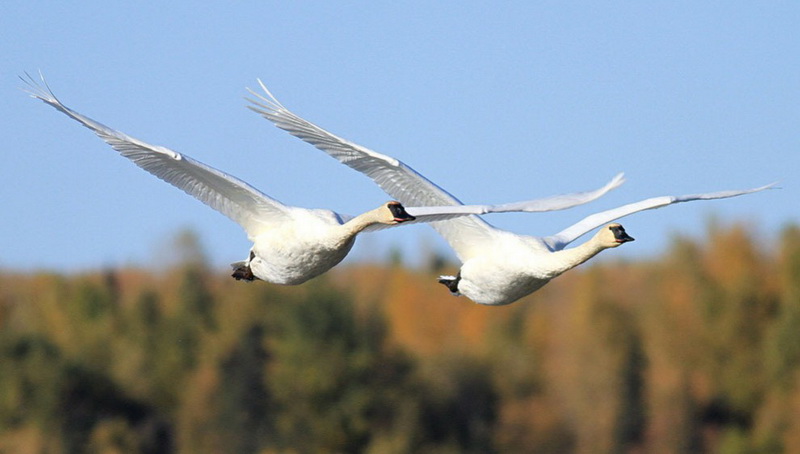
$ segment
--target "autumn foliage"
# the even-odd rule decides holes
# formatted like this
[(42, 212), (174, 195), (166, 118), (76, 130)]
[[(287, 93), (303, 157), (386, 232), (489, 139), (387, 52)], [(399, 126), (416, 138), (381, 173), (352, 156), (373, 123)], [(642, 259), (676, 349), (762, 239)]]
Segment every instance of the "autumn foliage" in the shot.
[(758, 242), (745, 225), (728, 228), (711, 227), (703, 240), (676, 238), (663, 256), (630, 262), (606, 260), (571, 271), (534, 294), (508, 307), (484, 307), (449, 295), (431, 270), (409, 269), (398, 264), (342, 267), (299, 287), (241, 283), (205, 266), (200, 255), (164, 272), (119, 268), (75, 275), (0, 273), (0, 453), (311, 453), (696, 453), (800, 453), (800, 227), (787, 227), (773, 243)]

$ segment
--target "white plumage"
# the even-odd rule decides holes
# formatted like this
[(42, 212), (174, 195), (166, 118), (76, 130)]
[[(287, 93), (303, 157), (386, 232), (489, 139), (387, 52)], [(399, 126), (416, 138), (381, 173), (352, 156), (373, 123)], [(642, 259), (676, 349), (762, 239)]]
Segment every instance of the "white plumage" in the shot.
[[(584, 262), (601, 251), (632, 240), (619, 224), (611, 224), (602, 229), (591, 239), (579, 246), (569, 249), (564, 248), (583, 235), (607, 223), (636, 212), (689, 201), (727, 198), (760, 191), (773, 185), (753, 189), (717, 192), (691, 195), (655, 197), (591, 215), (556, 234), (545, 237), (519, 235), (495, 228), (476, 215), (431, 223), (455, 251), (463, 263), (458, 276), (441, 276), (439, 280), (455, 294), (463, 294), (479, 304), (496, 305), (509, 304), (541, 287), (558, 275)], [(249, 107), (282, 129), (322, 150), (334, 158), (369, 177), (386, 192), (404, 204), (418, 206), (460, 205), (459, 200), (399, 160), (376, 152), (334, 135), (296, 115), (284, 107), (259, 80), (265, 95), (249, 90), (256, 98)], [(586, 196), (569, 202), (575, 195), (552, 198), (553, 204), (561, 209), (588, 201)], [(523, 210), (518, 204), (506, 204), (505, 208), (514, 207), (513, 211), (546, 211), (542, 210)]]

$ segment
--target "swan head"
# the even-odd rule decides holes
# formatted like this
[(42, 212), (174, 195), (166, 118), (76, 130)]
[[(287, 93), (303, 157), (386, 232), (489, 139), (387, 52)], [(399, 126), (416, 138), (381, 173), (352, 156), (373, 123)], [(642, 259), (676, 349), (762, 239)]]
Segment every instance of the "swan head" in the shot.
[(613, 223), (604, 227), (597, 235), (599, 241), (604, 247), (609, 248), (617, 247), (626, 242), (634, 241), (634, 238), (628, 235), (622, 225), (617, 223)]
[(394, 225), (415, 220), (415, 217), (407, 213), (405, 209), (401, 203), (396, 201), (390, 201), (385, 204), (384, 207), (380, 222), (385, 224)]

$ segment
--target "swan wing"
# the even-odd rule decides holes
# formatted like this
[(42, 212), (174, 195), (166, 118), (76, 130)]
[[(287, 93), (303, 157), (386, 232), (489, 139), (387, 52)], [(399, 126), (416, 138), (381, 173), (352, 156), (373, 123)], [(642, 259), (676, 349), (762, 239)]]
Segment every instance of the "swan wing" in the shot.
[(659, 208), (678, 203), (702, 200), (710, 200), (734, 197), (761, 191), (776, 186), (775, 183), (760, 187), (743, 190), (734, 190), (678, 196), (663, 196), (651, 198), (587, 216), (586, 218), (554, 235), (542, 239), (552, 250), (560, 250), (578, 238), (594, 229), (612, 221), (641, 211)]
[(383, 189), (393, 197), (405, 204), (411, 204), (420, 206), (437, 205), (451, 205), (462, 204), (459, 200), (402, 162), (389, 156), (381, 154), (337, 136), (294, 114), (277, 101), (259, 79), (259, 83), (267, 96), (248, 90), (256, 99), (248, 99), (252, 104), (247, 107), (265, 118), (280, 128), (325, 152), (342, 163), (370, 177)]
[(543, 212), (563, 210), (590, 202), (600, 197), (624, 183), (624, 175), (620, 172), (601, 188), (590, 191), (563, 194), (517, 202), (493, 205), (464, 205), (444, 207), (416, 207), (412, 208), (417, 214), (444, 215), (459, 213), (478, 214), (504, 213), (511, 212)]
[[(407, 206), (447, 206), (462, 205), (458, 199), (417, 172), (413, 168), (394, 158), (381, 154), (337, 136), (307, 121), (285, 108), (269, 91), (259, 79), (260, 85), (265, 95), (249, 90), (256, 99), (247, 99), (252, 103), (248, 107), (280, 128), (323, 151), (344, 164), (368, 176), (387, 193)], [(477, 216), (462, 216), (445, 222), (430, 223), (448, 242), (461, 257), (465, 244), (475, 245), (490, 240), (495, 229)]]
[(180, 189), (228, 217), (242, 226), (249, 236), (253, 236), (265, 228), (271, 223), (290, 216), (286, 206), (262, 193), (243, 181), (182, 154), (164, 147), (151, 145), (108, 127), (68, 108), (57, 99), (42, 77), (42, 85), (38, 84), (31, 76), (26, 74), (27, 78), (21, 78), (28, 86), (26, 90), (31, 96), (42, 101), (60, 111), (88, 128), (123, 156), (129, 159), (141, 168)]

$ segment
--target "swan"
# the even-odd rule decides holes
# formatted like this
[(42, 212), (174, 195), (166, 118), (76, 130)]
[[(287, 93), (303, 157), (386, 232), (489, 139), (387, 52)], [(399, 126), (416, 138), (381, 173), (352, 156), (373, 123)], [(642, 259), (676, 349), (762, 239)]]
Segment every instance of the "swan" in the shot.
[(307, 209), (285, 205), (261, 192), (245, 182), (185, 155), (161, 146), (152, 145), (101, 124), (65, 106), (52, 92), (42, 76), (40, 85), (27, 73), (27, 78), (20, 77), (27, 86), (24, 90), (31, 96), (44, 102), (82, 124), (139, 167), (180, 189), (228, 217), (242, 227), (253, 245), (246, 259), (232, 264), (234, 279), (251, 281), (257, 279), (277, 284), (292, 285), (300, 284), (325, 272), (343, 260), (353, 246), (357, 233), (414, 222), (428, 222), (472, 214), (511, 211), (546, 211), (565, 208), (590, 201), (619, 186), (623, 181), (622, 175), (618, 175), (598, 190), (501, 205), (486, 205), (407, 208), (397, 201), (390, 201), (375, 209), (354, 217), (323, 209)]
[[(430, 223), (449, 244), (463, 263), (455, 276), (440, 276), (439, 281), (455, 295), (464, 295), (476, 303), (487, 305), (507, 305), (539, 289), (554, 278), (590, 259), (605, 249), (615, 248), (633, 239), (620, 224), (612, 221), (637, 212), (690, 201), (728, 198), (761, 191), (775, 184), (750, 189), (677, 196), (654, 197), (591, 215), (556, 234), (544, 237), (520, 235), (493, 227), (478, 216), (470, 216)], [(294, 114), (283, 106), (270, 92), (262, 82), (258, 80), (264, 94), (248, 89), (255, 99), (250, 98), (248, 107), (280, 128), (323, 151), (344, 164), (368, 176), (391, 196), (405, 204), (422, 206), (459, 205), (460, 201), (401, 161), (376, 152), (336, 136)], [(565, 249), (568, 245), (585, 234), (603, 226), (591, 239), (576, 247)]]

